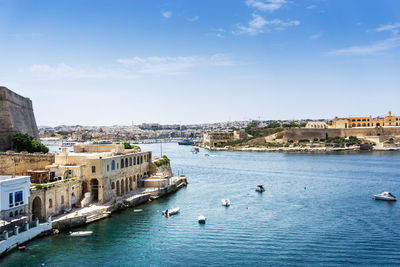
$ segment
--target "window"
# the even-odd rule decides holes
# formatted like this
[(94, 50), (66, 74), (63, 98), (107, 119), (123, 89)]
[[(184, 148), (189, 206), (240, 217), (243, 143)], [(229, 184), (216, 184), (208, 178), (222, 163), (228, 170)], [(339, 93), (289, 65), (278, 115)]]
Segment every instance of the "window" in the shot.
[(14, 215), (14, 216), (18, 216), (18, 210), (15, 210)]
[(121, 159), (121, 168), (124, 168), (124, 159)]
[(94, 166), (92, 166), (92, 173), (95, 173), (96, 171), (96, 167)]
[(133, 165), (136, 165), (136, 157), (134, 157), (133, 160)]
[(126, 158), (125, 161), (125, 167), (128, 167), (128, 158)]
[(115, 189), (115, 184), (116, 183), (112, 182), (112, 187), (111, 185), (112, 189)]
[(13, 217), (13, 212), (10, 212), (9, 217)]
[(111, 167), (112, 170), (115, 170), (115, 162), (116, 161), (112, 160)]
[(52, 199), (49, 199), (49, 208), (52, 208)]
[(107, 173), (109, 170), (109, 165), (107, 165)]
[(13, 193), (9, 193), (9, 207), (13, 207), (14, 202), (13, 201)]
[(138, 155), (137, 159), (137, 163), (139, 166), (140, 162), (139, 161), (140, 157)]
[(61, 199), (61, 203), (63, 206), (64, 202), (64, 196), (62, 194)]
[(19, 192), (15, 192), (15, 202), (16, 206), (18, 204), (23, 204), (23, 191), (17, 191)]

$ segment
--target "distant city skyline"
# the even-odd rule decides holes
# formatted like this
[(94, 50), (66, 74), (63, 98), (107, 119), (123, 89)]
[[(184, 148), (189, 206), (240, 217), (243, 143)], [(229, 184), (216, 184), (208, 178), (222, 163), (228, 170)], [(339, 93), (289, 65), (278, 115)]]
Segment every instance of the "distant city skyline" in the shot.
[(175, 124), (191, 124), (250, 120), (332, 119), (336, 116), (383, 116), (389, 111), (400, 116), (398, 101), (400, 94), (400, 2), (385, 0), (379, 1), (313, 0), (293, 1), (283, 0), (155, 1), (54, 1), (0, 0), (0, 85), (29, 98), (33, 101), (37, 124), (49, 126), (66, 125), (126, 125), (146, 123)]

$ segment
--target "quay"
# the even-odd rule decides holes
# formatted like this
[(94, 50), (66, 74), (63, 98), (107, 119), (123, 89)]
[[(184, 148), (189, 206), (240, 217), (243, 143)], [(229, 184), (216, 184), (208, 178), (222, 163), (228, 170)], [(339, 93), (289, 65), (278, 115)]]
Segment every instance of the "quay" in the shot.
[(121, 210), (134, 207), (151, 201), (175, 192), (188, 184), (186, 176), (182, 176), (176, 177), (172, 177), (168, 179), (168, 184), (163, 187), (157, 187), (141, 188), (123, 197), (117, 198), (105, 204), (92, 204), (87, 207), (74, 209), (71, 213), (61, 215), (54, 217), (52, 229), (62, 231), (81, 226), (106, 218), (110, 217), (112, 213)]

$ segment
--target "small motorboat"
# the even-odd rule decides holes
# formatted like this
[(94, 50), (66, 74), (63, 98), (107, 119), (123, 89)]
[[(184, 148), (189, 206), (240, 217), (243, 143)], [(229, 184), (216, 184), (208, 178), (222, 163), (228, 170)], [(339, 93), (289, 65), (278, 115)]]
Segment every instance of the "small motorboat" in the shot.
[(88, 236), (93, 234), (93, 231), (79, 231), (75, 232), (70, 232), (70, 236), (73, 237), (79, 237)]
[(209, 157), (207, 156), (211, 156), (207, 153), (205, 153), (204, 156)]
[(134, 212), (135, 213), (144, 211), (141, 209), (135, 209), (133, 210)]
[(201, 224), (205, 224), (206, 222), (206, 217), (202, 215), (198, 216), (198, 223)]
[(265, 191), (264, 187), (262, 187), (264, 186), (260, 184), (258, 185), (257, 186), (255, 190), (257, 192), (261, 193)]
[(191, 149), (191, 151), (194, 155), (195, 154), (199, 153), (199, 148), (197, 147), (195, 147)]
[(222, 199), (221, 201), (223, 206), (227, 206), (226, 207), (230, 206), (231, 203), (229, 199)]
[(178, 207), (176, 208), (168, 209), (162, 212), (163, 215), (167, 217), (171, 216), (172, 215), (178, 214), (180, 210), (180, 208)]
[(374, 195), (372, 198), (376, 200), (381, 200), (392, 201), (396, 201), (396, 197), (392, 194), (389, 192), (382, 192), (384, 193)]

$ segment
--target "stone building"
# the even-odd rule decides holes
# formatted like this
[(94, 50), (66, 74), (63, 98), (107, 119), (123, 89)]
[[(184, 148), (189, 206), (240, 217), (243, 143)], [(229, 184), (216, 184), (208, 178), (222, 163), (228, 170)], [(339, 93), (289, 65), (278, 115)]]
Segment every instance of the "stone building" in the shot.
[(109, 201), (116, 197), (122, 196), (134, 190), (138, 187), (138, 179), (144, 178), (149, 176), (151, 172), (152, 162), (152, 152), (142, 152), (132, 149), (124, 149), (124, 146), (120, 144), (104, 144), (102, 145), (74, 145), (74, 152), (69, 152), (64, 148), (61, 153), (55, 156), (55, 163), (48, 168), (57, 175), (69, 175), (72, 177), (79, 177), (82, 181), (82, 193), (83, 199), (80, 205), (84, 205), (92, 201), (100, 203), (104, 203)]
[(400, 116), (393, 116), (390, 110), (387, 115), (383, 118), (380, 117), (374, 118), (372, 116), (366, 117), (356, 117), (340, 118), (336, 117), (332, 120), (331, 125), (332, 128), (345, 128), (368, 127), (377, 127), (396, 126), (400, 126)]
[(16, 133), (25, 133), (29, 135), (38, 140), (39, 136), (37, 127), (33, 111), (32, 102), (29, 98), (26, 98), (15, 93), (5, 87), (0, 87), (0, 151), (10, 149), (12, 146), (11, 137)]
[(216, 147), (219, 145), (233, 140), (233, 136), (234, 136), (233, 132), (215, 131), (210, 132), (204, 133), (202, 141), (203, 145), (207, 147), (212, 148)]
[(306, 124), (305, 128), (310, 128), (323, 129), (328, 128), (328, 126), (326, 122), (322, 121), (311, 121)]

